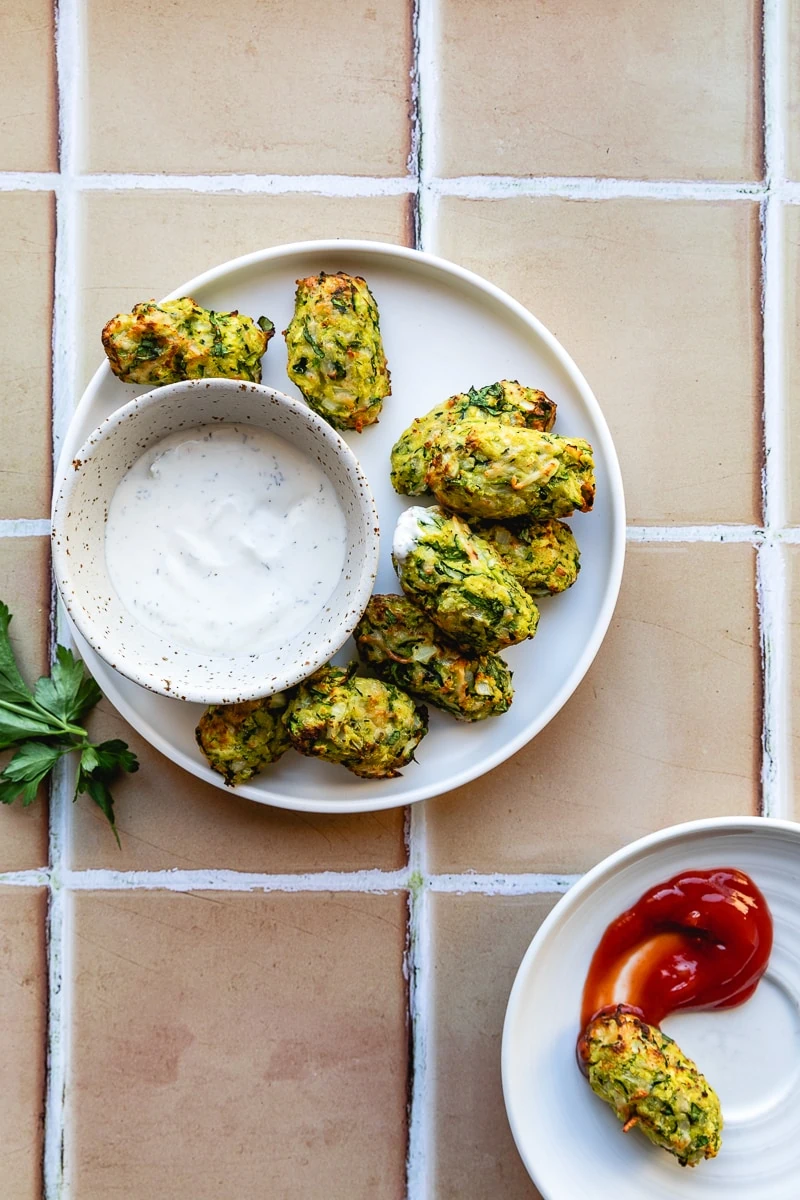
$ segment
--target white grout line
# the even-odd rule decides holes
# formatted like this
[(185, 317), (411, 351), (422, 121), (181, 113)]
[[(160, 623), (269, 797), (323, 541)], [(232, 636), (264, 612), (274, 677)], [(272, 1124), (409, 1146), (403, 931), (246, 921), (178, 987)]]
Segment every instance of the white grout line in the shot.
[(58, 1200), (63, 1195), (64, 1169), (64, 1111), (66, 1076), (65, 1066), (68, 1034), (67, 1013), (67, 999), (68, 977), (64, 961), (67, 942), (65, 934), (65, 914), (66, 898), (63, 891), (52, 880), (49, 896), (47, 939), (48, 969), (48, 1025), (44, 1119), (43, 1190), (45, 1200)]
[(763, 73), (765, 172), (769, 188), (782, 188), (785, 182), (785, 122), (786, 106), (785, 85), (788, 36), (788, 14), (783, 0), (763, 0)]
[(25, 887), (37, 887), (48, 886), (50, 882), (50, 872), (47, 867), (40, 870), (29, 870), (14, 872), (0, 873), (0, 886)]
[(435, 179), (430, 182), (440, 195), (476, 199), (528, 197), (556, 197), (579, 200), (603, 200), (629, 198), (671, 201), (689, 200), (718, 201), (755, 200), (766, 194), (766, 183), (744, 181), (736, 183), (693, 181), (662, 181), (593, 177), (528, 177), (480, 175)]
[(498, 874), (494, 875), (464, 874), (442, 874), (431, 877), (429, 882), (430, 890), (437, 893), (494, 895), (509, 896), (530, 895), (546, 893), (564, 893), (580, 879), (580, 875), (528, 874)]
[(0, 538), (15, 538), (49, 536), (50, 532), (50, 519), (22, 518), (0, 520)]
[(788, 709), (789, 705), (786, 648), (788, 644), (788, 611), (784, 570), (784, 551), (778, 543), (787, 517), (787, 486), (785, 457), (784, 292), (783, 197), (788, 194), (785, 185), (785, 85), (787, 14), (783, 0), (763, 0), (763, 70), (766, 195), (762, 203), (761, 225), (762, 247), (763, 396), (764, 467), (762, 477), (766, 543), (759, 547), (757, 558), (757, 583), (762, 665), (762, 809), (766, 816), (790, 816)]
[(376, 893), (400, 891), (409, 887), (409, 871), (364, 870), (353, 872), (326, 871), (292, 874), (259, 874), (220, 869), (174, 870), (118, 872), (108, 869), (92, 869), (81, 871), (63, 871), (64, 886), (74, 891), (95, 890), (166, 890), (176, 892), (210, 891), (249, 892), (358, 892)]
[(437, 60), (438, 26), (437, 0), (416, 0), (415, 13), (415, 37), (417, 94), (416, 117), (417, 167), (419, 179), (417, 244), (420, 249), (433, 253), (437, 252), (438, 242), (436, 231), (439, 202), (438, 182), (435, 178), (438, 152), (439, 105)]
[(759, 548), (757, 555), (757, 579), (762, 667), (762, 765), (761, 776), (763, 813), (772, 817), (791, 818), (793, 814), (790, 794), (791, 786), (788, 766), (790, 759), (788, 677), (788, 611), (784, 564), (784, 550), (779, 544), (767, 543)]
[(763, 528), (757, 526), (723, 525), (670, 526), (628, 526), (626, 530), (627, 542), (655, 542), (659, 543), (686, 542), (713, 542), (758, 544), (764, 541), (766, 535)]
[(202, 193), (243, 193), (277, 195), (296, 193), (311, 193), (335, 197), (368, 197), (402, 195), (414, 192), (417, 186), (415, 177), (379, 177), (336, 175), (267, 175), (245, 174), (204, 175), (132, 174), (82, 174), (75, 181), (81, 191), (146, 190), (169, 191), (186, 191)]
[[(433, 985), (431, 898), (426, 877), (428, 863), (426, 817), (427, 806), (423, 803), (411, 806), (409, 821), (409, 858), (410, 874), (408, 951), (410, 1043), (410, 1083), (406, 1185), (406, 1200), (425, 1200), (435, 1190), (430, 1153), (434, 1079), (431, 1075), (431, 1023), (434, 1004)], [(437, 52), (438, 26), (437, 0), (415, 0), (414, 11), (415, 94), (414, 137), (419, 185), (416, 204), (415, 243), (421, 251), (436, 252), (438, 248), (437, 229), (439, 198), (432, 184), (437, 162), (436, 139), (439, 113)]]
[(409, 1016), (411, 1027), (411, 1081), (409, 1107), (406, 1200), (424, 1200), (429, 1194), (430, 1111), (432, 1106), (430, 1069), (431, 1037), (431, 1014), (434, 1006), (432, 971), (430, 893), (424, 872), (427, 855), (425, 803), (412, 806), (410, 816), (409, 860), (410, 868), (408, 973), (409, 977)]
[(786, 450), (784, 399), (785, 372), (784, 367), (784, 227), (784, 209), (777, 196), (769, 196), (762, 205), (762, 309), (763, 331), (763, 431), (765, 455), (763, 473), (764, 516), (767, 529), (773, 531), (785, 526), (787, 509)]
[(420, 192), (422, 128), (420, 90), (419, 56), (420, 52), (419, 29), (419, 8), (420, 0), (411, 0), (411, 64), (409, 69), (410, 87), (410, 141), (407, 167), (414, 184), (413, 219), (413, 245), (418, 248), (421, 241), (420, 216)]
[(78, 313), (79, 303), (78, 283), (79, 259), (77, 240), (79, 217), (76, 194), (73, 187), (65, 183), (56, 200), (56, 248), (54, 278), (53, 357), (52, 409), (54, 469), (57, 467), (61, 444), (74, 410), (73, 386), (77, 376)]
[[(792, 204), (800, 203), (800, 182), (651, 180), (572, 176), (505, 176), (489, 175), (440, 177), (432, 171), (435, 148), (427, 115), (437, 110), (437, 90), (422, 82), (433, 73), (428, 69), (412, 87), (412, 105), (426, 123), (427, 156), (423, 185), (437, 197), (450, 196), (471, 199), (530, 197), (558, 197), (577, 200), (652, 199), (667, 201), (689, 200), (718, 202), (758, 200), (770, 192)], [(77, 173), (71, 183), (80, 191), (148, 190), (205, 193), (242, 193), (283, 195), (301, 192), (346, 198), (410, 194), (417, 191), (422, 141), (420, 134), (421, 121), (413, 122), (408, 176), (295, 175), (234, 173), (216, 174)], [(50, 172), (6, 172), (0, 172), (0, 192), (25, 190), (58, 191), (63, 183), (63, 175)], [(420, 59), (434, 42), (436, 25), (434, 0), (420, 0), (414, 35), (421, 40)]]
[(580, 875), (537, 873), (482, 873), (476, 872), (425, 874), (423, 869), (425, 806), (415, 805), (412, 809), (412, 837), (409, 868), (392, 871), (369, 869), (351, 872), (330, 871), (281, 874), (255, 873), (213, 868), (189, 870), (121, 871), (99, 868), (80, 870), (61, 869), (57, 874), (47, 868), (0, 874), (0, 886), (31, 887), (53, 886), (68, 892), (87, 891), (163, 890), (174, 892), (212, 891), (247, 892), (338, 892), (391, 893), (407, 890), (416, 895), (424, 890), (437, 893), (499, 895), (526, 895), (566, 891), (579, 879)]
[[(56, 13), (56, 47), (60, 176), (56, 192), (56, 232), (52, 358), (52, 418), (54, 466), (57, 466), (61, 443), (73, 411), (78, 329), (78, 218), (75, 182), (81, 156), (81, 26), (82, 0), (59, 0)], [(61, 875), (67, 841), (74, 784), (74, 765), (62, 758), (54, 770), (50, 794), (49, 854), (51, 878), (48, 929), (48, 968), (49, 996), (43, 1166), (43, 1200), (61, 1200), (69, 1194), (68, 1165), (65, 1161), (65, 1096), (68, 1068), (72, 974), (70, 967), (72, 918), (70, 904), (62, 886)], [(64, 617), (57, 608), (52, 621), (53, 636), (65, 645), (70, 642)]]
[(61, 178), (58, 173), (50, 172), (0, 172), (0, 192), (23, 191), (27, 190), (38, 191), (55, 191), (60, 187)]

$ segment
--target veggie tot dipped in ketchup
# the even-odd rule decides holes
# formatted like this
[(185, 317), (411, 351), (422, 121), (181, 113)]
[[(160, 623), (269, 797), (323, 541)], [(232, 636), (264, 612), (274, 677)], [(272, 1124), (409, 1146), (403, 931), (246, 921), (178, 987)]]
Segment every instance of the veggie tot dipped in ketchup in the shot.
[(739, 1006), (753, 994), (767, 966), (772, 947), (772, 921), (767, 902), (755, 884), (744, 872), (729, 868), (683, 872), (649, 890), (607, 928), (593, 956), (583, 993), (578, 1060), (593, 1090), (612, 1106), (626, 1131), (637, 1126), (653, 1142), (677, 1156), (683, 1166), (717, 1155), (721, 1141), (722, 1117), (717, 1096), (697, 1068), (657, 1026), (678, 1009), (709, 1010)]

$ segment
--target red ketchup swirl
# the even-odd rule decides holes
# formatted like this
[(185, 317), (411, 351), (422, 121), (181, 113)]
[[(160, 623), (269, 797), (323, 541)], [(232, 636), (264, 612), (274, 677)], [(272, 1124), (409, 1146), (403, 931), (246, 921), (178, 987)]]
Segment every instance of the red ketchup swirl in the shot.
[(681, 1009), (718, 1009), (739, 1006), (753, 994), (766, 968), (773, 942), (772, 920), (766, 900), (752, 880), (740, 870), (719, 868), (705, 871), (686, 871), (651, 889), (607, 928), (592, 958), (583, 994), (582, 1028), (600, 1012), (621, 1003), (638, 1011), (648, 1023), (657, 1025), (672, 1012)]

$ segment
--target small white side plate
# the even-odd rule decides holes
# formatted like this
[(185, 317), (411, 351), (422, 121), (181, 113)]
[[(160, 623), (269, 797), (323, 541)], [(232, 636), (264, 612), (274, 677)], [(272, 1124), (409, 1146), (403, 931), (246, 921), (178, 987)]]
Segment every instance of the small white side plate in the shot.
[[(797, 1200), (800, 1172), (800, 825), (760, 818), (721, 818), (673, 827), (632, 844), (598, 865), (567, 894), (542, 925), (523, 959), (509, 1000), (503, 1038), (503, 1087), (510, 1124), (521, 1156), (545, 1200), (773, 1200)], [(664, 1028), (696, 1063), (720, 1096), (725, 1124), (719, 1157), (687, 1169), (634, 1131), (625, 1136), (611, 1109), (593, 1094), (577, 1066), (575, 1054), (582, 991), (591, 956), (607, 925), (651, 887), (684, 869), (717, 866), (739, 867), (753, 878), (769, 903), (774, 923), (774, 946), (768, 970), (752, 999), (735, 1010), (679, 1014), (664, 1021)]]
[[(493, 285), (446, 261), (405, 248), (368, 242), (335, 241), (296, 244), (265, 251), (223, 265), (178, 288), (172, 296), (191, 295), (204, 306), (271, 317), (280, 332), (292, 318), (296, 278), (321, 271), (343, 270), (366, 277), (378, 302), (393, 388), (378, 424), (346, 439), (360, 460), (378, 506), (382, 535), (377, 591), (399, 591), (390, 560), (391, 535), (399, 513), (414, 500), (395, 495), (388, 476), (391, 445), (411, 420), (452, 394), (508, 377), (542, 389), (559, 404), (556, 431), (588, 439), (595, 449), (597, 498), (594, 512), (570, 520), (582, 553), (582, 570), (576, 585), (563, 596), (544, 600), (537, 638), (508, 652), (517, 696), (509, 713), (468, 726), (432, 709), (430, 731), (419, 747), (418, 760), (394, 780), (361, 780), (339, 767), (290, 753), (237, 793), (260, 802), (297, 810), (355, 812), (402, 806), (457, 787), (495, 767), (527, 743), (553, 718), (583, 678), (605, 635), (618, 594), (625, 546), (624, 500), (617, 457), (606, 422), (585, 379), (557, 340), (525, 309)], [(98, 683), (127, 720), (162, 753), (207, 782), (223, 787), (221, 778), (209, 769), (194, 742), (194, 727), (203, 708), (152, 694), (113, 671), (78, 636), (77, 643)], [(65, 440), (62, 462), (71, 459), (86, 436), (110, 413), (137, 394), (137, 389), (116, 380), (105, 363), (96, 373), (80, 403)], [(286, 376), (286, 344), (278, 331), (265, 356), (263, 383), (300, 397)], [(335, 661), (355, 656), (351, 642)]]

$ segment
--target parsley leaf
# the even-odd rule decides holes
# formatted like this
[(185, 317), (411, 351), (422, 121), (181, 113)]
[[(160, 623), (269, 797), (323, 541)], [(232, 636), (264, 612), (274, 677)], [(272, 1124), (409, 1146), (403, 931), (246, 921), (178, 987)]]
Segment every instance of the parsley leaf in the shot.
[(30, 781), (24, 784), (5, 779), (0, 775), (0, 803), (9, 805), (19, 798), (25, 808), (35, 800), (38, 790), (39, 782)]
[(0, 750), (5, 749), (26, 738), (32, 737), (53, 735), (55, 731), (52, 724), (44, 719), (39, 718), (35, 712), (20, 711), (7, 705), (0, 698)]
[(10, 804), (19, 799), (27, 807), (36, 797), (38, 789), (60, 758), (74, 750), (80, 753), (76, 794), (87, 793), (104, 813), (119, 844), (109, 783), (120, 771), (135, 772), (139, 765), (135, 755), (122, 740), (113, 739), (96, 745), (90, 742), (86, 729), (77, 724), (102, 697), (96, 682), (85, 671), (83, 664), (66, 647), (58, 646), (50, 675), (40, 678), (31, 692), (19, 670), (8, 634), (11, 614), (7, 606), (0, 600), (0, 750), (17, 745), (16, 753), (0, 774), (0, 804)]
[(116, 827), (112, 796), (107, 784), (120, 770), (132, 773), (139, 769), (138, 759), (125, 743), (119, 739), (112, 739), (98, 744), (88, 744), (82, 749), (76, 786), (75, 798), (82, 793), (88, 794), (106, 816), (119, 845), (119, 835)]
[(56, 661), (52, 667), (50, 676), (39, 678), (34, 689), (34, 696), (37, 702), (50, 713), (68, 723), (79, 719), (101, 699), (100, 688), (91, 677), (85, 676), (83, 663), (75, 659), (71, 651), (59, 645), (56, 651)]
[(0, 601), (0, 688), (3, 698), (14, 701), (23, 703), (30, 700), (31, 694), (24, 681), (18, 669), (8, 633), (9, 626), (12, 616), (6, 604)]
[(87, 793), (105, 815), (108, 821), (118, 846), (121, 848), (121, 844), (118, 831), (116, 826), (112, 795), (105, 781), (79, 770), (76, 792), (76, 799), (78, 794)]
[[(111, 776), (120, 770), (130, 773), (136, 772), (139, 767), (138, 759), (125, 742), (119, 739), (112, 739), (90, 747), (96, 761), (91, 769), (97, 776)], [(81, 765), (86, 767), (82, 754)]]
[(61, 756), (69, 751), (71, 747), (67, 745), (50, 745), (40, 742), (31, 741), (22, 744), (2, 773), (4, 779), (25, 782), (42, 779), (52, 768)]
[(23, 743), (19, 748), (0, 776), (0, 802), (10, 804), (20, 795), (24, 806), (29, 805), (35, 797), (40, 783), (44, 780), (58, 760), (72, 748), (68, 745), (51, 745), (33, 741)]

